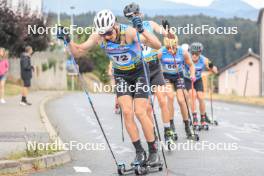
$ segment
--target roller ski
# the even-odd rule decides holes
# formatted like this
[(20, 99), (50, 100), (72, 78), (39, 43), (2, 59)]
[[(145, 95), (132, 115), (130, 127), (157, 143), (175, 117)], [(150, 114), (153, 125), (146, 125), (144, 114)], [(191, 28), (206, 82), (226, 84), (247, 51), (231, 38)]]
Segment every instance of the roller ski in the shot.
[(218, 121), (214, 120), (211, 120), (207, 115), (206, 113), (205, 116), (205, 120), (208, 124), (218, 126)]
[(160, 158), (157, 152), (150, 153), (148, 159), (149, 160), (144, 160), (146, 156), (146, 155), (145, 151), (144, 153), (137, 153), (135, 161), (132, 164), (131, 162), (131, 167), (127, 169), (125, 166), (125, 164), (119, 164), (118, 167), (118, 174), (121, 175), (127, 175), (132, 174), (141, 175), (145, 175), (149, 173), (154, 172), (162, 171), (163, 169), (163, 165), (160, 160)]
[(177, 135), (175, 138), (174, 134), (175, 135), (174, 131), (170, 128), (168, 128), (168, 127), (164, 129), (164, 134), (165, 142), (168, 147), (168, 150), (171, 150), (171, 144), (174, 144), (177, 139)]
[(192, 133), (189, 123), (189, 121), (186, 121), (185, 124), (185, 130), (188, 141), (189, 140), (199, 141), (199, 135), (194, 133), (193, 131)]
[(201, 124), (201, 129), (208, 131), (209, 130), (209, 126), (206, 121), (206, 116), (205, 115), (201, 115), (201, 122), (200, 120)]
[(195, 113), (193, 113), (193, 129), (197, 131), (200, 131), (201, 129), (201, 127), (198, 122), (197, 114)]
[(145, 175), (149, 173), (161, 171), (163, 170), (163, 165), (160, 160), (160, 158), (158, 152), (159, 151), (154, 151), (156, 152), (150, 152), (148, 158), (148, 159), (145, 165), (136, 165), (135, 168), (135, 174), (138, 175)]

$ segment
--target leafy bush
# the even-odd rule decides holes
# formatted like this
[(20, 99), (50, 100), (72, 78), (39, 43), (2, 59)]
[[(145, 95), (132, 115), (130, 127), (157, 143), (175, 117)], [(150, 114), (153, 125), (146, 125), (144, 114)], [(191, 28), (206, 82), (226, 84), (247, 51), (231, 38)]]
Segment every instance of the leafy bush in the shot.
[(35, 25), (38, 27), (46, 27), (46, 24), (44, 23), (44, 19), (43, 17), (39, 17), (36, 15), (30, 15), (27, 9), (20, 9), (20, 11), (14, 12), (7, 7), (6, 4), (6, 0), (0, 0), (0, 47), (3, 47), (9, 50), (11, 55), (18, 56), (24, 51), (24, 47), (28, 45), (32, 46), (34, 51), (40, 51), (45, 50), (48, 46), (49, 37), (45, 34), (41, 35), (37, 34), (31, 34), (33, 33), (28, 34), (28, 25)]

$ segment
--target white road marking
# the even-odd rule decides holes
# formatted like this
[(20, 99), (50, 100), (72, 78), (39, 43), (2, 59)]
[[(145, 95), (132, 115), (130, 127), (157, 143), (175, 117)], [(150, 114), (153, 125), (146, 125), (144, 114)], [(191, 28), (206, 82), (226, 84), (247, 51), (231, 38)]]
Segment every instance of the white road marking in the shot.
[(225, 133), (226, 136), (236, 141), (242, 141), (240, 139), (228, 133)]
[(91, 173), (92, 171), (87, 167), (79, 167), (75, 166), (73, 167), (75, 171), (75, 172), (80, 173)]

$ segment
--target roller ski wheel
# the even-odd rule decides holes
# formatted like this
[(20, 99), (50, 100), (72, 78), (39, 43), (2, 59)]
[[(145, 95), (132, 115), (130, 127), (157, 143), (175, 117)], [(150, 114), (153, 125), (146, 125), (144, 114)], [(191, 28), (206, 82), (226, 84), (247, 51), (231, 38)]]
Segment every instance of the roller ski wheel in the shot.
[(118, 174), (120, 175), (124, 175), (126, 170), (125, 169), (125, 164), (119, 164), (118, 167)]
[(218, 124), (219, 126), (218, 121), (215, 120), (214, 123), (214, 125), (218, 126)]
[(210, 130), (209, 129), (209, 127), (206, 123), (205, 125), (202, 125), (202, 129), (206, 131)]
[(199, 141), (200, 139), (198, 134), (194, 134), (187, 136), (187, 138), (188, 140)]
[(146, 166), (141, 166), (139, 165), (135, 166), (135, 170), (134, 170), (136, 175), (144, 175), (155, 172), (161, 172), (163, 169), (163, 165), (162, 163), (158, 163), (158, 164), (154, 166), (144, 165)]
[(138, 164), (138, 165), (135, 166), (135, 174), (138, 175), (146, 175), (148, 173), (147, 168), (146, 166), (142, 166)]
[(197, 131), (201, 131), (201, 126), (199, 125), (195, 125), (194, 124), (193, 129)]
[(127, 169), (126, 168), (125, 164), (118, 164), (118, 173), (119, 175), (123, 175), (132, 174), (134, 172), (135, 166), (131, 166), (131, 168)]
[(167, 146), (169, 151), (171, 151), (171, 144), (172, 144), (174, 143), (170, 140), (168, 141), (166, 141)]

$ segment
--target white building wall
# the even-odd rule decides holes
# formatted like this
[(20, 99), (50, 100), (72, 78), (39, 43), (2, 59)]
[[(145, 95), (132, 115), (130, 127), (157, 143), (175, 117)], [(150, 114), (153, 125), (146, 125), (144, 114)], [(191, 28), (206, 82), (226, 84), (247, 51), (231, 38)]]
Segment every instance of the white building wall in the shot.
[(259, 15), (263, 15), (262, 16), (261, 20), (262, 19), (260, 22), (260, 54), (261, 64), (260, 69), (261, 67), (261, 75), (262, 75), (260, 79), (262, 84), (261, 85), (261, 95), (264, 96), (264, 11), (261, 12), (263, 13)]
[[(221, 94), (232, 95), (230, 94), (236, 95), (243, 96), (245, 90), (245, 96), (259, 96), (260, 86), (260, 76), (259, 71), (260, 61), (253, 57), (248, 57), (248, 58), (244, 60), (236, 65), (226, 70), (222, 73), (219, 76), (219, 93)], [(249, 65), (250, 61), (253, 65), (251, 66)], [(247, 74), (248, 72), (248, 77), (246, 76)], [(247, 78), (247, 82), (246, 84), (246, 80)]]

